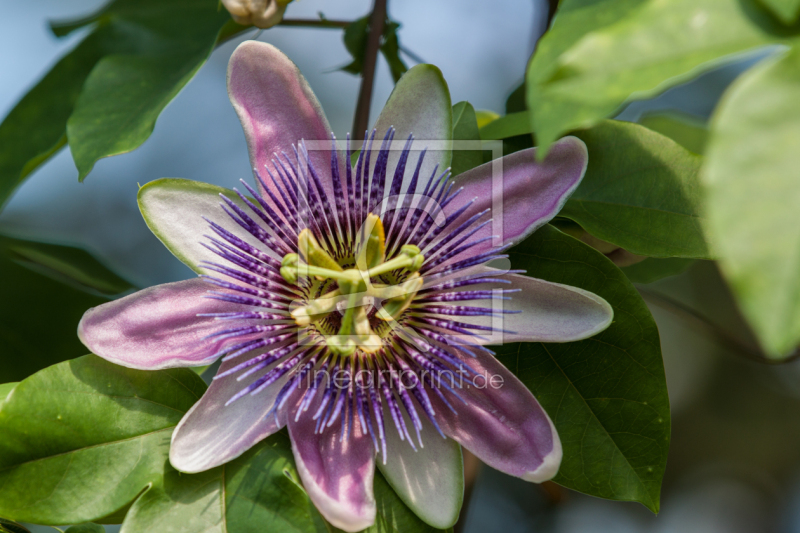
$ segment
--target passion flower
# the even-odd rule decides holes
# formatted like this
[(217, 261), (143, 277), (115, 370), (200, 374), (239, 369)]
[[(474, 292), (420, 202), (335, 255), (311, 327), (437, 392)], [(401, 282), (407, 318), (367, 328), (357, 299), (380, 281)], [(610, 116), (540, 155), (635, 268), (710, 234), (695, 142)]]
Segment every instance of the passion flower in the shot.
[[(568, 342), (592, 336), (610, 325), (613, 311), (603, 299), (586, 291), (492, 268), (486, 264), (505, 257), (504, 251), (553, 218), (582, 178), (588, 158), (584, 144), (576, 138), (561, 139), (540, 164), (531, 149), (502, 158), (499, 180), (494, 161), (450, 179), (451, 103), (439, 69), (425, 64), (413, 68), (399, 81), (375, 127), (358, 149), (347, 140), (341, 150), (313, 93), (295, 65), (273, 46), (253, 41), (240, 44), (229, 61), (228, 91), (245, 131), (257, 185), (238, 192), (186, 180), (158, 180), (140, 189), (140, 208), (149, 226), (173, 253), (202, 276), (196, 279), (157, 286), (87, 311), (79, 327), (80, 338), (96, 354), (118, 364), (143, 369), (204, 365), (223, 360), (207, 392), (181, 421), (173, 435), (169, 460), (181, 472), (199, 472), (224, 464), (268, 436), (288, 426), (300, 478), (312, 501), (332, 525), (351, 532), (373, 525), (377, 511), (372, 489), (375, 463), (399, 495), (425, 522), (442, 529), (455, 523), (462, 502), (463, 482), (461, 444), (494, 468), (537, 483), (554, 477), (561, 461), (561, 444), (552, 422), (526, 387), (495, 359), (487, 344), (503, 342)], [(503, 212), (491, 211), (502, 202)]]

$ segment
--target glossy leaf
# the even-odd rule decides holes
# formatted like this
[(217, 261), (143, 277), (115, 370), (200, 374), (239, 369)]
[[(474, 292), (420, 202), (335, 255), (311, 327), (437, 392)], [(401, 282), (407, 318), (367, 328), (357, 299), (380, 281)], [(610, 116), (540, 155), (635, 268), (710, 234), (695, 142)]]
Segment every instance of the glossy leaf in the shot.
[(66, 529), (65, 533), (105, 533), (105, 529), (102, 525), (94, 523), (88, 522), (86, 523), (80, 524), (72, 526)]
[(527, 111), (526, 94), (526, 85), (524, 81), (513, 90), (506, 100), (505, 109), (506, 114), (510, 114), (525, 111)]
[(559, 214), (576, 222), (592, 235), (635, 254), (656, 257), (708, 258), (710, 253), (701, 227), (699, 170), (702, 158), (689, 152), (670, 139), (636, 124), (616, 121), (606, 121), (596, 127), (575, 133), (587, 144), (589, 152), (589, 164), (583, 181)]
[[(559, 67), (558, 61), (561, 55), (587, 34), (601, 29), (623, 19), (647, 0), (563, 0), (558, 3), (556, 15), (550, 28), (540, 40), (527, 69), (525, 86), (527, 107), (531, 112), (532, 127), (537, 133), (537, 142), (540, 158), (544, 157), (549, 146), (560, 134), (553, 131), (552, 123), (556, 123), (562, 115), (569, 116), (577, 111), (574, 107), (582, 104), (572, 101), (562, 100), (557, 92), (550, 89), (546, 84)], [(570, 129), (581, 125), (570, 124)]]
[(512, 113), (499, 118), (481, 128), (480, 135), (482, 139), (487, 140), (503, 139), (519, 135), (528, 134), (532, 133), (530, 114), (525, 110), (520, 112)]
[(403, 61), (400, 56), (400, 49), (399, 40), (396, 31), (400, 28), (400, 24), (392, 21), (387, 21), (385, 26), (383, 38), (380, 47), (380, 51), (388, 65), (394, 82), (397, 83), (400, 78), (408, 69), (407, 65)]
[(769, 10), (785, 24), (791, 24), (797, 21), (798, 17), (800, 17), (800, 0), (759, 0), (761, 4), (768, 8)]
[(735, 293), (740, 307), (768, 355), (780, 359), (800, 344), (800, 214), (796, 208), (800, 203), (800, 186), (796, 172), (800, 165), (800, 103), (797, 96), (800, 85), (800, 51), (793, 49), (778, 59), (764, 61), (743, 75), (729, 88), (713, 117), (703, 176), (707, 201), (707, 227), (714, 241), (722, 272)]
[[(463, 101), (455, 104), (452, 109), (453, 119), (453, 141), (480, 141), (480, 138), (476, 114), (474, 108), (469, 102)], [(451, 173), (454, 176), (478, 166), (483, 163), (483, 159), (482, 152), (478, 150), (462, 150), (456, 147), (453, 151), (451, 163)]]
[(0, 124), (0, 208), (6, 202), (16, 188), (29, 174), (66, 144), (65, 128), (67, 120), (72, 112), (85, 80), (91, 70), (102, 55), (102, 41), (107, 32), (98, 31), (87, 38), (65, 56), (22, 98)]
[(20, 524), (0, 517), (0, 533), (31, 533), (29, 530)]
[[(442, 531), (423, 522), (401, 501), (384, 477), (376, 470), (373, 487), (376, 501), (377, 512), (376, 523), (361, 533), (384, 533), (391, 532), (432, 533)], [(448, 532), (453, 533), (450, 528)]]
[(221, 29), (230, 18), (226, 11), (218, 9), (218, 2), (214, 0), (199, 0), (188, 4), (180, 0), (117, 0), (102, 13), (101, 20), (106, 17), (122, 31), (133, 33), (133, 46), (123, 53), (107, 55), (101, 59), (86, 80), (81, 94), (67, 123), (67, 136), (72, 154), (79, 171), (79, 179), (83, 180), (98, 159), (131, 151), (141, 145), (151, 134), (159, 114), (204, 63), (214, 47)]
[(135, 149), (148, 137), (158, 114), (203, 63), (216, 42), (242, 30), (242, 26), (232, 24), (227, 12), (219, 9), (217, 0), (200, 0), (188, 3), (183, 0), (115, 0), (98, 13), (77, 21), (51, 25), (55, 34), (61, 36), (89, 24), (95, 25), (90, 34), (70, 52), (62, 58), (12, 110), (0, 125), (0, 207), (24, 178), (69, 142), (81, 179), (86, 176), (97, 159)]
[(704, 122), (693, 116), (677, 112), (655, 112), (646, 114), (639, 119), (638, 123), (651, 130), (670, 138), (691, 152), (698, 154), (703, 154), (708, 136), (708, 130)]
[(275, 531), (326, 532), (328, 527), (309, 500), (298, 481), (298, 475), (294, 467), (290, 443), (285, 434), (278, 434), (257, 445), (241, 457), (221, 467), (193, 475), (180, 473), (169, 467), (166, 471), (163, 483), (148, 490), (132, 507), (123, 523), (122, 533), (133, 533), (163, 529), (182, 532), (219, 531), (259, 532), (264, 530)]
[(562, 464), (554, 481), (566, 487), (598, 497), (626, 501), (638, 501), (654, 512), (658, 512), (661, 483), (665, 468), (670, 435), (670, 411), (658, 331), (652, 316), (636, 290), (620, 271), (600, 253), (549, 226), (545, 226), (528, 239), (510, 251), (512, 268), (524, 268), (530, 276), (586, 289), (606, 299), (614, 308), (615, 320), (607, 330), (585, 341), (563, 344), (519, 343), (496, 348), (500, 360), (528, 386), (551, 417), (559, 433), (564, 451)]
[[(323, 519), (309, 499), (301, 485), (294, 465), (289, 438), (283, 433), (279, 433), (258, 444), (241, 457), (219, 468), (193, 475), (182, 474), (168, 467), (162, 486), (156, 486), (146, 492), (134, 505), (124, 521), (121, 533), (134, 533), (153, 530), (157, 527), (180, 532), (231, 531), (246, 533), (259, 533), (267, 529), (272, 532), (328, 532), (333, 529)], [(374, 487), (377, 504), (377, 524), (367, 530), (371, 532), (400, 531), (413, 533), (438, 531), (423, 523), (402, 503), (380, 474), (376, 474)]]
[(136, 288), (112, 271), (87, 251), (74, 247), (13, 238), (0, 235), (0, 251), (17, 263), (37, 272), (87, 292), (110, 296), (117, 295)]
[(363, 69), (363, 63), (366, 50), (369, 27), (369, 16), (365, 16), (354, 21), (346, 27), (343, 35), (343, 39), (345, 47), (352, 57), (352, 62), (340, 69), (353, 74), (360, 74)]
[(632, 283), (648, 284), (659, 280), (668, 277), (682, 273), (692, 265), (695, 261), (694, 259), (676, 258), (648, 258), (643, 261), (620, 269), (628, 278)]
[(182, 416), (203, 393), (205, 385), (196, 374), (186, 369), (145, 372), (119, 367), (94, 356), (86, 356), (50, 367), (21, 382), (0, 409), (0, 429), (4, 437), (0, 443), (0, 483), (4, 495), (0, 502), (0, 514), (16, 520), (45, 524), (81, 523), (94, 520), (112, 513), (130, 502), (150, 484), (159, 483), (167, 460), (171, 432)]
[[(13, 519), (45, 524), (97, 521), (131, 505), (122, 522), (122, 533), (161, 530), (179, 532), (237, 531), (258, 533), (262, 531), (331, 532), (304, 491), (294, 465), (290, 442), (285, 432), (270, 437), (230, 463), (207, 472), (191, 475), (177, 472), (168, 463), (169, 438), (177, 422), (206, 389), (202, 379), (189, 369), (142, 371), (117, 366), (91, 355), (50, 367), (18, 384), (8, 401), (0, 402), (0, 483), (5, 497), (0, 498), (0, 513)], [(370, 531), (430, 532), (435, 530), (418, 519), (399, 499), (380, 475), (376, 475), (375, 486), (378, 514), (377, 523)]]
[(201, 53), (178, 54), (155, 58), (147, 56), (109, 56), (100, 61), (88, 78), (74, 111), (67, 124), (67, 132), (72, 154), (79, 171), (79, 179), (84, 180), (98, 159), (131, 151), (143, 143), (153, 131), (157, 117), (203, 64), (211, 50), (210, 46)]
[(16, 382), (12, 382), (8, 383), (0, 383), (0, 404), (5, 400), (18, 383)]
[[(370, 15), (358, 19), (349, 24), (345, 29), (343, 37), (345, 47), (352, 57), (352, 61), (340, 69), (355, 75), (361, 74), (363, 70), (363, 64), (367, 46), (369, 31), (369, 23)], [(387, 62), (395, 84), (408, 69), (400, 57), (400, 48), (397, 34), (400, 24), (386, 19), (379, 50)]]
[(0, 274), (3, 279), (14, 281), (0, 283), (0, 345), (2, 349), (2, 364), (0, 368), (0, 382), (19, 381), (48, 366), (87, 353), (76, 334), (78, 322), (88, 308), (107, 302), (107, 298), (93, 295), (69, 286), (20, 265), (0, 253)]
[[(647, 2), (612, 24), (592, 31), (551, 57), (545, 79), (533, 74), (536, 59), (530, 64), (528, 105), (533, 112), (533, 121), (539, 146), (547, 147), (565, 133), (577, 128), (589, 127), (616, 112), (626, 100), (648, 98), (715, 66), (737, 54), (783, 41), (796, 33), (796, 28), (787, 28), (776, 21), (754, 0), (675, 0)], [(596, 3), (596, 9), (603, 9), (607, 2)]]
[(500, 118), (500, 115), (492, 111), (488, 110), (483, 110), (479, 109), (475, 110), (476, 118), (479, 129), (497, 119)]

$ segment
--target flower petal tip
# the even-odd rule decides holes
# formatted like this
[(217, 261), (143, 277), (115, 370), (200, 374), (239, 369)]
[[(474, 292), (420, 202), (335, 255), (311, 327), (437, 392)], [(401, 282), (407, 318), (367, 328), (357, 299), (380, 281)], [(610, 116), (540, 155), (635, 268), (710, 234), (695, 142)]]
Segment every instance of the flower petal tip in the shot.
[[(302, 460), (297, 460), (296, 464), (300, 477), (304, 482), (304, 487), (318, 510), (329, 523), (335, 527), (344, 531), (354, 533), (363, 530), (375, 524), (376, 514), (376, 502), (370, 491), (368, 497), (360, 500), (358, 506), (345, 502), (338, 501), (330, 496), (324, 489), (312, 481), (313, 475)], [(357, 486), (353, 491), (357, 493), (353, 499), (357, 500), (365, 496)]]
[(563, 449), (556, 429), (550, 420), (550, 426), (553, 439), (553, 446), (550, 452), (544, 456), (541, 465), (532, 471), (526, 473), (521, 477), (526, 481), (540, 483), (550, 480), (556, 476), (559, 470), (563, 455)]

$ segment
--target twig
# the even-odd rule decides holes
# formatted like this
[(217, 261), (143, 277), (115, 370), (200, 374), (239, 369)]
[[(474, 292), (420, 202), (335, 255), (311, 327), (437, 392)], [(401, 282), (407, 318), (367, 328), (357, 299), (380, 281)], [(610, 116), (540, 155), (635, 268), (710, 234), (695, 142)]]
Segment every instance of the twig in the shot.
[(345, 28), (353, 22), (351, 21), (323, 19), (283, 19), (278, 25), (284, 26), (307, 27), (311, 27), (327, 29), (341, 29)]
[(744, 357), (762, 364), (775, 365), (785, 364), (800, 358), (800, 348), (796, 349), (786, 357), (778, 360), (767, 357), (760, 349), (745, 341), (716, 324), (700, 313), (679, 301), (646, 288), (637, 286), (638, 290), (644, 299), (680, 317), (713, 336), (724, 345), (730, 348), (735, 352)]
[(368, 127), (369, 116), (378, 52), (387, 14), (387, 0), (374, 0), (373, 9), (369, 21), (369, 31), (362, 72), (362, 79), (355, 111), (352, 133), (353, 139), (359, 140)]

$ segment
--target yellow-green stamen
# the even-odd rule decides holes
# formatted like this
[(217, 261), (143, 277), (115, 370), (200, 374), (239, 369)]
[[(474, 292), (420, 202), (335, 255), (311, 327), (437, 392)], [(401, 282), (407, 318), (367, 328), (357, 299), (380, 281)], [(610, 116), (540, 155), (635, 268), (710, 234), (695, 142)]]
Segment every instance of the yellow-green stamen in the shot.
[[(374, 353), (382, 347), (382, 338), (371, 329), (369, 309), (377, 306), (376, 318), (389, 322), (396, 321), (410, 305), (423, 284), (423, 279), (418, 272), (424, 262), (424, 258), (417, 246), (405, 244), (393, 259), (386, 261), (384, 227), (379, 217), (371, 213), (364, 224), (354, 268), (344, 269), (321, 247), (308, 229), (301, 231), (298, 237), (299, 254), (287, 254), (283, 259), (280, 273), (288, 282), (299, 285), (301, 278), (314, 278), (320, 281), (335, 280), (339, 288), (294, 309), (291, 313), (298, 325), (305, 326), (322, 321), (331, 313), (344, 310), (337, 335), (327, 335), (326, 341), (332, 352), (345, 356), (352, 355), (358, 349), (366, 353)], [(398, 284), (390, 285), (372, 281), (378, 276), (405, 270), (408, 278)]]

